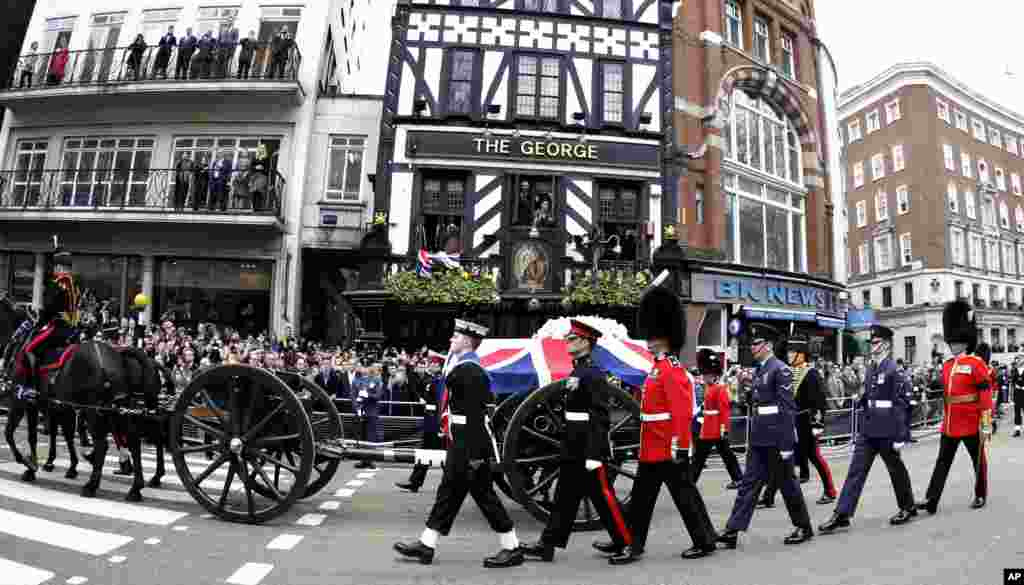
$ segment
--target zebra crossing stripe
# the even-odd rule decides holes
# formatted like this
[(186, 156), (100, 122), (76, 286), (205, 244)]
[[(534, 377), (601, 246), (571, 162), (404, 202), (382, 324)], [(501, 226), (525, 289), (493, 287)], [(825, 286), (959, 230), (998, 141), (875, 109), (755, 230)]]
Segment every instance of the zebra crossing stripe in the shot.
[(0, 557), (0, 585), (39, 585), (52, 579), (55, 575), (55, 573), (26, 565)]
[(302, 535), (288, 534), (281, 534), (269, 542), (266, 547), (267, 549), (276, 550), (290, 550), (296, 546), (304, 537)]
[(0, 509), (0, 532), (16, 537), (56, 547), (96, 556), (104, 555), (132, 541), (132, 537), (87, 529), (72, 525), (55, 522), (15, 512)]
[(226, 581), (227, 584), (234, 585), (258, 585), (273, 568), (273, 564), (257, 563), (246, 563), (232, 574)]
[(11, 481), (0, 479), (0, 496), (23, 501), (43, 506), (112, 519), (159, 526), (167, 526), (187, 516), (187, 513), (137, 505), (102, 499), (94, 499), (84, 498), (61, 491), (53, 490)]

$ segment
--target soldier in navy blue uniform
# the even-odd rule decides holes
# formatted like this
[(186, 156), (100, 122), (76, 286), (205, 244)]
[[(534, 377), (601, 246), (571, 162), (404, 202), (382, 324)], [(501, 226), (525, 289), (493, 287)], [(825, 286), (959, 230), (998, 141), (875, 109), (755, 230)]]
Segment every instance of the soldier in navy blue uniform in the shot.
[(910, 439), (910, 428), (907, 416), (909, 409), (910, 383), (891, 356), (893, 331), (887, 327), (876, 325), (871, 329), (871, 365), (867, 370), (864, 382), (864, 392), (856, 403), (862, 413), (853, 456), (837, 507), (829, 521), (818, 528), (823, 533), (830, 533), (849, 527), (870, 469), (876, 456), (881, 456), (888, 470), (899, 507), (898, 513), (890, 518), (890, 525), (903, 525), (917, 515), (909, 473), (900, 455), (900, 450)]
[(779, 487), (795, 530), (783, 540), (787, 544), (799, 544), (811, 539), (813, 534), (806, 503), (799, 483), (794, 475), (795, 423), (797, 408), (793, 393), (793, 378), (791, 370), (774, 355), (774, 346), (779, 337), (778, 331), (768, 325), (752, 324), (750, 328), (751, 350), (759, 366), (755, 374), (750, 404), (751, 421), (746, 469), (739, 486), (735, 504), (725, 529), (717, 539), (725, 548), (736, 548), (740, 532), (748, 530), (759, 494), (773, 475), (779, 478)]

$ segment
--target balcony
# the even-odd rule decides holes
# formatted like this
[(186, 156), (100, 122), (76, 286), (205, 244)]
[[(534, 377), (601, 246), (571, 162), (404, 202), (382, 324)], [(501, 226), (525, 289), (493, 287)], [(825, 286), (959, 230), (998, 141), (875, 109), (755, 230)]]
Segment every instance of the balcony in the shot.
[[(124, 47), (69, 51), (22, 56), (11, 80), (5, 80), (0, 91), (0, 106), (51, 98), (88, 96), (235, 93), (281, 97), (289, 97), (299, 104), (305, 95), (298, 78), (302, 59), (298, 48), (293, 46), (275, 57), (271, 43), (257, 43), (251, 54), (249, 72), (240, 77), (239, 65), (242, 49), (240, 45), (201, 52), (196, 50), (190, 58), (178, 48), (162, 53), (160, 47), (150, 46), (143, 49)], [(33, 63), (31, 79), (23, 79), (22, 68), (26, 61)]]
[[(286, 180), (275, 170), (269, 176), (244, 170), (233, 171), (224, 182), (211, 179), (208, 172), (181, 174), (172, 169), (120, 168), (94, 168), (90, 169), (69, 169), (0, 171), (0, 221), (64, 221), (87, 222), (223, 224), (283, 228), (282, 199), (286, 192)], [(179, 189), (178, 178), (185, 178)]]

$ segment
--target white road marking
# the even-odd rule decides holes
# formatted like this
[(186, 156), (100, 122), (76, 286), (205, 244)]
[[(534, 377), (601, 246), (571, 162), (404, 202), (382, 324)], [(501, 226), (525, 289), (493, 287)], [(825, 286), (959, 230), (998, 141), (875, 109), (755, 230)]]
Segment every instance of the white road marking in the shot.
[(66, 580), (67, 585), (81, 585), (88, 582), (88, 578), (81, 576), (74, 576)]
[(225, 582), (232, 585), (258, 585), (273, 568), (273, 564), (257, 563), (246, 563), (232, 574)]
[(336, 497), (343, 497), (347, 498), (352, 496), (356, 490), (343, 488), (336, 491), (335, 494)]
[(145, 540), (144, 543), (148, 545), (156, 545), (160, 543), (161, 542), (160, 538), (153, 537)]
[(202, 519), (212, 519), (214, 516), (211, 514), (204, 514), (199, 517)]
[(127, 558), (126, 556), (120, 555), (114, 555), (116, 556), (112, 556), (108, 559), (110, 563), (117, 564), (123, 563)]
[(26, 565), (0, 557), (0, 585), (39, 585), (48, 581), (54, 577), (55, 573)]
[(6, 497), (44, 506), (118, 520), (134, 522), (165, 527), (189, 515), (186, 513), (95, 498), (84, 498), (61, 491), (53, 490), (0, 479), (0, 496)]
[(294, 522), (296, 525), (311, 526), (318, 526), (326, 519), (326, 515), (320, 514), (309, 513), (302, 516)]
[(339, 509), (341, 502), (337, 501), (326, 501), (320, 504), (319, 509), (324, 510), (335, 510)]
[(365, 481), (359, 480), (351, 480), (345, 484), (346, 486), (355, 487), (360, 487), (364, 485), (365, 485)]
[(132, 541), (132, 537), (87, 529), (0, 509), (0, 532), (14, 536), (60, 548), (97, 556), (107, 554)]
[(188, 530), (188, 527), (183, 525), (179, 525), (177, 526), (173, 526), (172, 529), (173, 531), (182, 532)]
[[(143, 491), (144, 497), (167, 502), (194, 504), (195, 500), (187, 492), (173, 490), (166, 488), (153, 488), (145, 487)], [(101, 489), (122, 494), (126, 494), (130, 489), (130, 484), (106, 477)], [(58, 471), (52, 475), (40, 474), (46, 481), (74, 487), (81, 488), (81, 479), (69, 480), (64, 478), (62, 473)], [(0, 463), (0, 472), (8, 472), (19, 476), (26, 469), (21, 464), (11, 463)], [(80, 471), (80, 478), (88, 475), (88, 471)]]
[(357, 474), (357, 478), (360, 479), (371, 479), (375, 477), (376, 473), (377, 472), (364, 472)]
[(288, 534), (281, 534), (268, 543), (266, 549), (277, 550), (290, 550), (296, 546), (304, 537), (302, 535)]

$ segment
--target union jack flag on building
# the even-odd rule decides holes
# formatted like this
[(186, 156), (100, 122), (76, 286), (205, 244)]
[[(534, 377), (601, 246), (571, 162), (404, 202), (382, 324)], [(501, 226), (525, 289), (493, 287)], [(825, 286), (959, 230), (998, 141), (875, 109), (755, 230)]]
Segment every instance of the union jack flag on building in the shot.
[(434, 264), (437, 263), (445, 268), (452, 269), (461, 269), (460, 255), (456, 254), (448, 254), (444, 252), (429, 253), (426, 249), (420, 249), (418, 256), (418, 261), (416, 269), (417, 274), (423, 278), (431, 278)]

